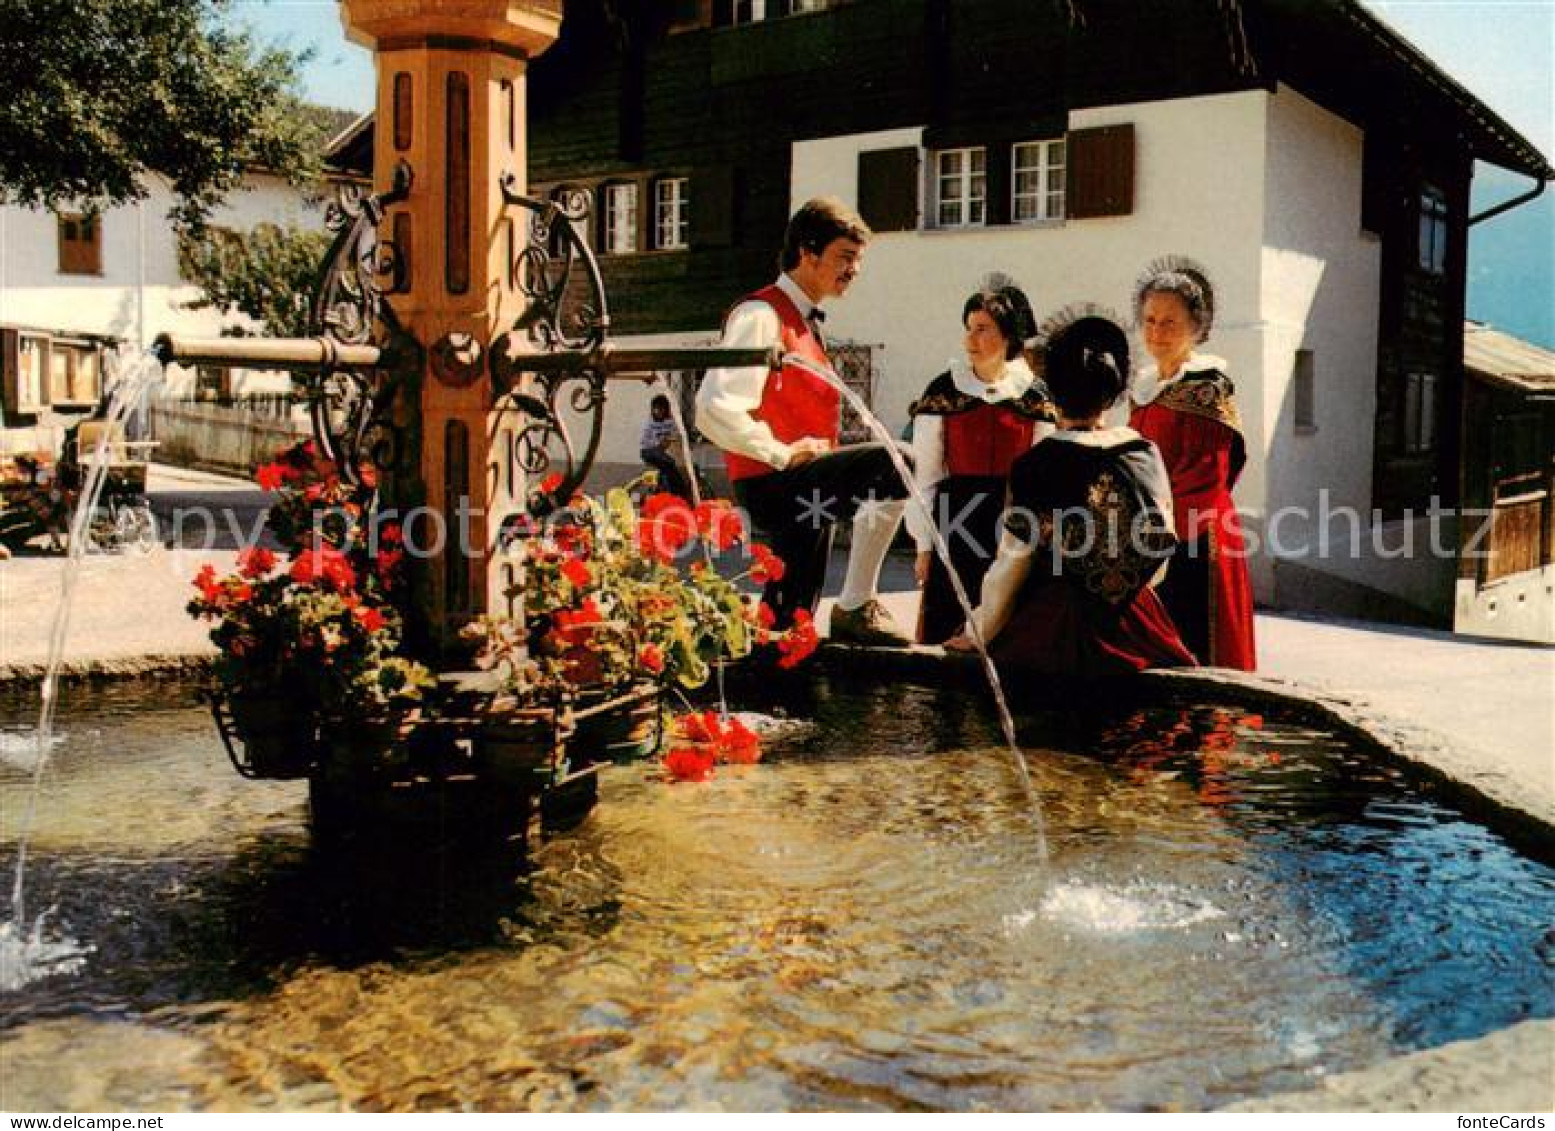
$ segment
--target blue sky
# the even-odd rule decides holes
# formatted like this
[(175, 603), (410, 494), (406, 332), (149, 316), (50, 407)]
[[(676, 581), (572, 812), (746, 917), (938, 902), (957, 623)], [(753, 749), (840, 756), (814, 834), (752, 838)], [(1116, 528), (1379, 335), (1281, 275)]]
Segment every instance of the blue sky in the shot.
[[(1555, 0), (1362, 0), (1550, 157), (1555, 151)], [(1475, 227), (1471, 241), (1469, 313), (1555, 349), (1555, 188), (1538, 201)], [(263, 40), (314, 54), (303, 72), (304, 95), (312, 102), (358, 110), (371, 108), (375, 83), (369, 53), (344, 39), (336, 0), (236, 0), (233, 18), (254, 29)], [(1529, 182), (1482, 169), (1476, 180), (1476, 209), (1523, 191)]]

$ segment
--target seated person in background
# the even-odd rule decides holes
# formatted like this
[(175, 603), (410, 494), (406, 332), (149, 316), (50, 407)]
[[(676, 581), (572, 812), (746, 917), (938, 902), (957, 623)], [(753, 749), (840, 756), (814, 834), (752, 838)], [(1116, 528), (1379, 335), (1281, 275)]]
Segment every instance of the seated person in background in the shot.
[[(1113, 320), (1088, 313), (1046, 334), (1046, 382), (1058, 413), (1058, 430), (1018, 458), (1011, 468), (1009, 505), (997, 557), (986, 575), (973, 621), (996, 660), (1027, 671), (1089, 677), (1119, 675), (1153, 667), (1195, 665), (1152, 587), (1173, 548), (1171, 493), (1164, 465), (1155, 446), (1127, 427), (1101, 428), (1102, 415), (1124, 391), (1130, 367), (1126, 334)], [(952, 651), (974, 650), (970, 628), (944, 645)]]
[(665, 394), (654, 395), (650, 403), (650, 417), (644, 421), (639, 440), (640, 456), (644, 463), (658, 472), (662, 490), (689, 500), (690, 495), (686, 478), (682, 471), (676, 448), (678, 442), (669, 399)]

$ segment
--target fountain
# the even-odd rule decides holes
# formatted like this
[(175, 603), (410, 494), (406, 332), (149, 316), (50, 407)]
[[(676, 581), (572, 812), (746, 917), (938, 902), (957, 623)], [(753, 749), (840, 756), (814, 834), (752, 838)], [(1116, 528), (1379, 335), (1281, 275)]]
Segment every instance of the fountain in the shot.
[[(1060, 1109), (1208, 1108), (1315, 1086), (1327, 1077), (1551, 1014), (1555, 871), (1321, 729), (1202, 704), (1023, 713), (993, 726), (947, 675), (891, 681), (848, 661), (801, 683), (730, 673), (752, 704), (813, 719), (773, 744), (777, 758), (694, 789), (666, 789), (646, 767), (626, 768), (600, 785), (607, 803), (572, 833), (539, 841), (521, 878), (481, 870), (490, 854), (375, 853), (343, 872), (300, 820), (286, 784), (237, 782), (220, 769), (203, 704), (177, 686), (107, 688), (73, 701), (31, 869), (84, 947), (47, 937), (41, 917), (1, 927), (7, 993), (6, 1104), (39, 1110)], [(309, 776), (314, 804), (345, 822), (406, 807), (457, 824), (450, 802), (483, 798), (505, 828), (564, 787), (576, 711), (514, 712), (470, 673), (460, 626), (487, 612), (517, 618), (533, 479), (555, 471), (548, 495), (569, 496), (594, 459), (609, 382), (674, 369), (772, 362), (760, 351), (635, 351), (613, 348), (599, 272), (575, 232), (583, 201), (528, 199), (523, 188), (523, 62), (556, 36), (559, 2), (346, 0), (348, 21), (380, 50), (378, 194), (344, 201), (307, 340), (159, 340), (164, 360), (279, 367), (297, 372), (313, 403), (316, 452), (356, 491), (445, 527), (467, 496), (474, 552), (415, 561), (403, 606), (407, 656), (436, 670), (447, 710), (362, 739), (420, 746), (453, 771), (332, 777), (306, 754), (285, 767), (257, 755), (264, 738), (227, 700), (214, 708), (234, 762), (263, 778)], [(0, 811), (23, 809), (28, 784), (0, 775)], [(990, 752), (1014, 748), (1018, 783)]]
[[(558, 0), (484, 0), (452, 6), (431, 1), (345, 0), (341, 12), (353, 36), (377, 50), (379, 79), (376, 195), (346, 194), (328, 217), (336, 236), (313, 306), (314, 338), (199, 340), (163, 335), (154, 347), (165, 362), (283, 368), (296, 375), (312, 406), (316, 452), (366, 507), (404, 519), (405, 545), (440, 548), (411, 559), (409, 593), (398, 601), (407, 657), (437, 673), (443, 691), (440, 718), (381, 728), (381, 741), (421, 750), (420, 767), (397, 773), (343, 771), (319, 726), (306, 734), (279, 694), (265, 699), (288, 718), (270, 724), (243, 696), (217, 695), (213, 710), (235, 766), (250, 777), (309, 777), (317, 817), (363, 806), (366, 797), (406, 799), (434, 763), (439, 806), (453, 789), (490, 800), (494, 790), (509, 793), (496, 807), (520, 824), (536, 789), (544, 797), (571, 783), (565, 747), (577, 716), (569, 708), (516, 709), (473, 672), (463, 631), (484, 616), (511, 617), (523, 633), (524, 534), (539, 516), (532, 480), (556, 470), (542, 503), (568, 498), (588, 473), (599, 445), (610, 380), (651, 380), (663, 370), (772, 362), (765, 350), (624, 350), (609, 342), (609, 308), (593, 253), (579, 234), (589, 215), (585, 193), (540, 201), (525, 195), (524, 67), (556, 39), (563, 12)], [(591, 707), (591, 712), (633, 708), (641, 694)], [(265, 740), (273, 737), (291, 749), (268, 756)]]

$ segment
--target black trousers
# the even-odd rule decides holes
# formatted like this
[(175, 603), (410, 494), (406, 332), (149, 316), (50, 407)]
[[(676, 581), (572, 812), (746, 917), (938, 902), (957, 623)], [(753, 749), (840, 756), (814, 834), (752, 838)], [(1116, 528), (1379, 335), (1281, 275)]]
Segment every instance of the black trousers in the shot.
[(821, 594), (836, 524), (851, 520), (865, 499), (896, 500), (907, 498), (909, 493), (883, 443), (847, 445), (790, 469), (739, 480), (734, 485), (736, 500), (786, 566), (782, 580), (767, 583), (762, 598), (776, 614), (778, 627), (786, 629), (798, 609), (813, 611)]
[(667, 450), (643, 448), (639, 453), (645, 464), (657, 470), (660, 475), (660, 486), (664, 491), (678, 496), (689, 501), (691, 497), (688, 484), (678, 459)]

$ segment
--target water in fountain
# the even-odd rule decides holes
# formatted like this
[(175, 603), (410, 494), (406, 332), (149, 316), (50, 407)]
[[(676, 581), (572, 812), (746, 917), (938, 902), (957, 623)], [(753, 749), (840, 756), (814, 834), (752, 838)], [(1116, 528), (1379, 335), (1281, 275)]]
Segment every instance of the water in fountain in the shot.
[(41, 686), (39, 717), (33, 739), (32, 787), (20, 829), (11, 898), (11, 918), (0, 924), (0, 988), (11, 990), (45, 975), (72, 971), (83, 962), (86, 950), (67, 938), (50, 941), (44, 938), (47, 909), (29, 927), (25, 901), (27, 852), (42, 782), (54, 744), (53, 728), (58, 702), (58, 682), (71, 621), (74, 592), (89, 539), (88, 532), (109, 471), (109, 447), (163, 376), (163, 364), (150, 352), (129, 359), (109, 354), (107, 405), (95, 448), (84, 464), (86, 472), (71, 520), (67, 557), (61, 570), (60, 597), (51, 628), (47, 665)]
[[(973, 615), (974, 607), (952, 563), (949, 546), (935, 523), (928, 525), (935, 553), (945, 566), (956, 599), (967, 616), (967, 633), (974, 643), (994, 698), (1003, 735), (1019, 779), (1035, 817), (1042, 859), (1046, 860), (1046, 843), (1041, 804), (1024, 752), (1017, 741), (1014, 724), (999, 675)], [(794, 353), (783, 357), (783, 364), (796, 366), (826, 381), (834, 387), (887, 451), (913, 502), (931, 514), (930, 504), (916, 484), (915, 477), (895, 439), (857, 393), (829, 367), (818, 365)]]

